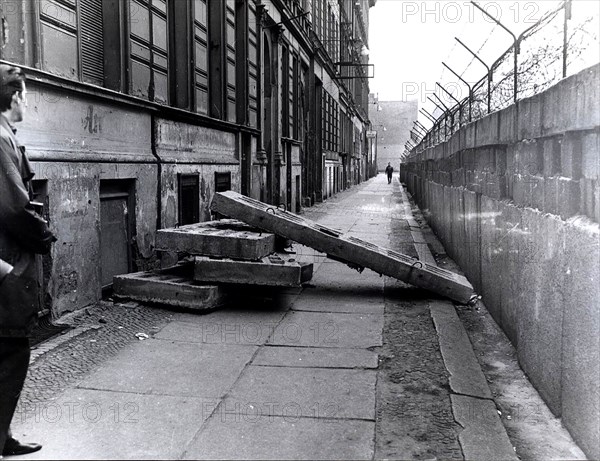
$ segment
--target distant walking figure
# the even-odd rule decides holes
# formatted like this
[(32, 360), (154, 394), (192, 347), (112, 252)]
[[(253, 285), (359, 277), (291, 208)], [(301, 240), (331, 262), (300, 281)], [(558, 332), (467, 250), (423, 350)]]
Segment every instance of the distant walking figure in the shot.
[(390, 184), (392, 180), (393, 168), (391, 165), (391, 163), (388, 163), (388, 165), (385, 170), (385, 172), (387, 175), (388, 180), (388, 184)]

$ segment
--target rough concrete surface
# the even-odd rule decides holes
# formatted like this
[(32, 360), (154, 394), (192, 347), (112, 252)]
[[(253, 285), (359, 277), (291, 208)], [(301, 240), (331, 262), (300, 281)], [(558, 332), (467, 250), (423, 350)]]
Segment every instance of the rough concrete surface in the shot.
[[(79, 325), (100, 324), (104, 327), (87, 331), (49, 350), (35, 360), (21, 400), (33, 406), (23, 420), (17, 420), (13, 428), (16, 437), (28, 441), (43, 440), (44, 450), (30, 457), (73, 458), (107, 458), (302, 459), (391, 459), (440, 458), (463, 459), (471, 447), (455, 417), (448, 373), (430, 311), (431, 294), (390, 278), (354, 271), (339, 262), (321, 262), (310, 285), (301, 290), (263, 291), (264, 299), (243, 293), (230, 308), (202, 315), (168, 312), (156, 307), (145, 308), (133, 303), (125, 305), (105, 303), (82, 313)], [(398, 228), (409, 229), (406, 204), (396, 179), (391, 187), (382, 175), (311, 209), (346, 232), (356, 224), (378, 220)], [(98, 422), (93, 431), (91, 413), (73, 423), (66, 417), (53, 421), (49, 412), (52, 403), (77, 402), (92, 412), (95, 403), (113, 413), (119, 403), (119, 418), (138, 417), (134, 427), (108, 420)], [(390, 233), (387, 244), (393, 249), (415, 243), (403, 240), (407, 233)], [(307, 251), (297, 257), (323, 260), (321, 255)], [(531, 443), (524, 437), (518, 439), (517, 450)], [(141, 341), (135, 335), (145, 331), (151, 338)], [(502, 431), (497, 423), (491, 446)], [(325, 343), (336, 332), (337, 344)], [(316, 292), (321, 302), (312, 304)]]

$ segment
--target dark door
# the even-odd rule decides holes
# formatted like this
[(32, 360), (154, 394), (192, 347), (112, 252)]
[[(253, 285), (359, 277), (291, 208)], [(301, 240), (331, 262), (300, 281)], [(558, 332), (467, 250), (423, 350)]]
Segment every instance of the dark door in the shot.
[(292, 210), (292, 186), (293, 188), (292, 181), (292, 145), (288, 143), (285, 147), (286, 153), (286, 186), (287, 184), (286, 191), (286, 204), (287, 210)]
[(133, 271), (131, 244), (133, 233), (133, 218), (134, 214), (131, 182), (119, 180), (101, 181), (100, 200), (100, 246), (101, 284), (104, 289), (112, 284), (113, 276)]

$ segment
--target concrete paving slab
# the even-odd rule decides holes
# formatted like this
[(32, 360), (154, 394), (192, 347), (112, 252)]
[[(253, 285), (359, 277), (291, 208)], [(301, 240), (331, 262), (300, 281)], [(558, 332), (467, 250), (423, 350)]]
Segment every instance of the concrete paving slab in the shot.
[(346, 349), (342, 351), (331, 348), (316, 348), (277, 346), (267, 346), (261, 348), (252, 363), (252, 365), (321, 368), (369, 368), (374, 369), (378, 367), (378, 354), (369, 350), (355, 349)]
[(69, 389), (58, 399), (31, 408), (27, 420), (17, 420), (13, 427), (14, 437), (23, 440), (34, 440), (44, 445), (41, 451), (25, 456), (19, 456), (18, 459), (178, 459), (189, 441), (210, 414), (207, 409), (216, 407), (219, 401), (212, 399), (148, 395), (79, 389)]
[(272, 317), (265, 321), (253, 320), (247, 317), (245, 321), (237, 321), (233, 319), (229, 319), (224, 321), (207, 321), (195, 323), (174, 321), (166, 326), (153, 337), (157, 339), (166, 340), (182, 341), (196, 343), (243, 345), (263, 345), (274, 332), (276, 327), (283, 314), (276, 317)]
[(197, 255), (216, 256), (249, 260), (258, 260), (275, 251), (275, 235), (258, 230), (239, 221), (227, 219), (212, 221), (159, 230), (156, 233), (156, 249), (164, 251), (181, 252)]
[(366, 348), (380, 346), (382, 342), (383, 316), (366, 314), (330, 313), (300, 312), (293, 311), (288, 313), (277, 327), (269, 341), (271, 345), (284, 345), (312, 347), (355, 348)]
[(201, 344), (150, 339), (135, 344), (122, 351), (118, 356), (102, 365), (96, 372), (80, 383), (79, 387), (84, 388), (157, 395), (166, 395), (213, 398), (219, 398), (230, 388), (256, 351), (256, 347), (252, 346), (221, 344)]
[(465, 459), (472, 460), (514, 460), (518, 459), (504, 427), (501, 422), (495, 405), (493, 401), (451, 394), (451, 399), (455, 420), (463, 427), (463, 431), (459, 434), (459, 438)]
[(286, 416), (337, 419), (354, 419), (375, 420), (375, 392), (376, 374), (375, 370), (276, 367), (262, 366), (249, 366), (223, 401), (223, 410), (239, 409), (243, 415), (248, 412), (264, 416)]
[(379, 314), (383, 315), (385, 306), (383, 296), (372, 296), (372, 294), (363, 295), (359, 293), (349, 294), (340, 291), (335, 293), (319, 288), (307, 290), (300, 296), (296, 300), (292, 306), (292, 310), (297, 311), (330, 312), (350, 313)]
[(201, 316), (182, 312), (173, 314), (173, 321), (192, 323), (196, 325), (211, 324), (223, 325), (230, 324), (242, 325), (256, 322), (268, 324), (274, 323), (278, 323), (283, 317), (288, 310), (287, 308), (278, 309), (268, 308), (252, 310), (247, 310), (243, 305), (238, 308), (230, 308), (217, 311)]
[(450, 374), (449, 383), (452, 391), (459, 394), (482, 398), (492, 398), (489, 387), (478, 361), (473, 352), (472, 346), (462, 323), (458, 316), (452, 303), (444, 301), (431, 301), (430, 310), (438, 335), (441, 353), (446, 367)]
[(372, 459), (374, 448), (374, 422), (355, 420), (325, 420), (308, 418), (278, 417), (267, 416), (257, 420), (246, 417), (235, 421), (235, 415), (231, 415), (229, 420), (234, 419), (233, 423), (218, 416), (213, 416), (197, 438), (190, 445), (183, 459), (224, 460), (252, 459), (271, 460), (304, 460), (329, 459), (368, 460)]

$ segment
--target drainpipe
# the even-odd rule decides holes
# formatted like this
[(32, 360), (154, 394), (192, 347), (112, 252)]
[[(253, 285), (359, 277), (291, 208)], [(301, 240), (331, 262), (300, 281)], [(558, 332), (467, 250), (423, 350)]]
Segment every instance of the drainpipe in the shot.
[(156, 143), (157, 138), (156, 129), (156, 119), (154, 115), (151, 115), (151, 151), (156, 160), (157, 166), (157, 195), (156, 199), (157, 209), (157, 213), (156, 226), (157, 230), (162, 228), (162, 161), (160, 157), (157, 152)]

